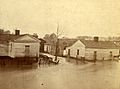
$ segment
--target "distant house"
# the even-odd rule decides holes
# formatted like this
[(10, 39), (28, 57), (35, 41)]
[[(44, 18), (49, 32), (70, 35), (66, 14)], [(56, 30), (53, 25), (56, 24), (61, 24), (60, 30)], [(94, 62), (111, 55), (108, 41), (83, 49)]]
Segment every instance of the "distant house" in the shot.
[(45, 51), (45, 45), (46, 41), (41, 38), (39, 38), (40, 42), (40, 52), (44, 53)]
[(45, 43), (44, 46), (44, 52), (52, 54), (54, 54), (54, 52), (52, 52), (52, 47), (53, 45), (49, 43)]
[(114, 56), (119, 55), (119, 49), (120, 47), (116, 46), (117, 45), (113, 43), (115, 42), (109, 41), (99, 41), (99, 38), (98, 37), (94, 37), (94, 40), (80, 40), (76, 41), (73, 45), (66, 48), (67, 55), (71, 56), (69, 57), (73, 57), (77, 58), (76, 57), (78, 58), (85, 57), (86, 60), (93, 60), (93, 56), (96, 51), (97, 56), (97, 60), (106, 60), (110, 59), (110, 54), (112, 54)]
[[(59, 56), (64, 56), (64, 52), (66, 48), (66, 47), (70, 46), (78, 40), (76, 39), (62, 38), (61, 37), (58, 41), (58, 52), (57, 52)], [(56, 43), (55, 42), (47, 41), (46, 42), (44, 48), (45, 52), (47, 52), (53, 55), (55, 55), (56, 47)]]
[(39, 57), (40, 41), (40, 40), (36, 38), (31, 35), (27, 34), (20, 35), (20, 31), (19, 30), (15, 30), (15, 35), (11, 34), (1, 34), (0, 37), (0, 50), (3, 50), (1, 51), (0, 52), (0, 56), (8, 56), (13, 58), (18, 57), (26, 57), (24, 56), (33, 57)]
[(74, 44), (77, 40), (78, 39), (74, 39), (70, 38), (72, 39), (68, 38), (62, 38), (60, 39), (59, 40), (59, 50), (58, 55), (61, 56), (65, 56), (66, 54), (66, 47), (72, 46), (72, 44)]

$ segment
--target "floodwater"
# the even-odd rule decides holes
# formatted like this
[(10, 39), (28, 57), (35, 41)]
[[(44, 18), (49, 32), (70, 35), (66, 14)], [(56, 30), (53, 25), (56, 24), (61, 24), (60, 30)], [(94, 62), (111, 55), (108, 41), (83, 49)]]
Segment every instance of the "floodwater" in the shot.
[(108, 62), (110, 61), (102, 62), (97, 62), (96, 64), (92, 63), (88, 63), (84, 64), (82, 63), (77, 65), (74, 63), (70, 63), (63, 61), (63, 60), (61, 57), (62, 63), (61, 61), (59, 65), (50, 65), (52, 66), (44, 65), (39, 66), (41, 67), (35, 68), (14, 68), (16, 69), (8, 68), (0, 68), (0, 89), (120, 89), (120, 62)]

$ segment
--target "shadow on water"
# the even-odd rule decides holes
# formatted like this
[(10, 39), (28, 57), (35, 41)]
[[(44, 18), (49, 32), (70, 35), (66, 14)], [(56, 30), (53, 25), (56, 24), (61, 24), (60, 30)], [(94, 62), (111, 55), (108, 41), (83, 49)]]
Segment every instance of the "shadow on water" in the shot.
[(78, 65), (87, 64), (87, 62), (85, 60), (73, 58), (66, 58), (66, 60), (67, 62), (72, 63)]
[(88, 66), (81, 69), (79, 70), (82, 70), (95, 73), (96, 72), (104, 71), (105, 72), (118, 69), (117, 66), (118, 68), (119, 63), (114, 61), (110, 62), (112, 61), (99, 61), (94, 64), (93, 62), (93, 64)]
[(111, 72), (109, 71), (118, 69), (119, 65), (119, 62), (115, 61), (108, 61), (110, 60), (106, 61), (97, 61), (95, 64), (94, 61), (85, 61), (85, 62), (81, 60), (70, 58), (69, 57), (69, 61), (67, 58), (66, 60), (68, 60), (68, 62), (72, 63), (76, 65), (83, 65), (90, 64), (92, 65), (82, 67), (82, 69), (80, 66), (79, 70), (82, 71), (92, 73), (98, 73), (102, 71), (105, 72), (109, 72), (107, 71)]
[(3, 72), (18, 71), (24, 71), (22, 70), (26, 71), (33, 70), (39, 68), (45, 67), (49, 67), (55, 64), (44, 62), (44, 60), (39, 61), (41, 62), (36, 61), (36, 59), (32, 58), (17, 58), (13, 59), (8, 57), (2, 57), (4, 58), (0, 58), (0, 71)]

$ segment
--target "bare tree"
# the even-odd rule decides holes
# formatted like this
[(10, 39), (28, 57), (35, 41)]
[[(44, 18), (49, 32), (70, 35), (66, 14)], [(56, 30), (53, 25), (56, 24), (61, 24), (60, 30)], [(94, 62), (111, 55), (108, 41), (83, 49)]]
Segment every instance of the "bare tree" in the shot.
[(58, 23), (56, 35), (57, 37), (56, 46), (55, 57), (55, 61), (57, 61), (58, 52), (59, 42), (58, 36), (59, 34), (58, 33), (59, 29), (59, 25)]
[(56, 44), (55, 57), (55, 61), (57, 61), (58, 54), (59, 46), (59, 38), (62, 34), (63, 30), (62, 31), (60, 34), (59, 23), (57, 23), (57, 28), (56, 35), (57, 41), (56, 39)]

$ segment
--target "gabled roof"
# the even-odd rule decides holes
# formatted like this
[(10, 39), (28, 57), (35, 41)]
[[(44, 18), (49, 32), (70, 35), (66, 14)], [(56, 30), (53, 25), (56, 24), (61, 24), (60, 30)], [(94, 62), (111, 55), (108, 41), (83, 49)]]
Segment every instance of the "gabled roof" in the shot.
[(105, 49), (113, 49), (120, 48), (120, 47), (119, 47), (112, 41), (99, 41), (97, 42), (93, 40), (81, 40), (81, 41), (86, 47), (87, 48), (92, 48)]
[[(13, 39), (11, 39), (11, 41), (15, 41), (19, 42), (20, 39), (26, 36), (28, 36), (33, 39), (35, 40), (33, 41), (42, 42), (40, 40), (32, 35), (28, 34), (24, 34), (22, 35), (18, 35), (20, 36)], [(28, 40), (25, 39), (22, 41), (29, 42), (34, 42), (32, 41), (34, 40), (30, 41), (27, 39)]]
[(8, 34), (0, 34), (0, 43), (2, 44), (6, 44), (10, 41), (13, 41), (17, 39), (26, 35), (28, 35), (33, 38), (38, 40), (40, 40), (36, 38), (31, 35), (27, 34), (20, 35)]
[[(77, 41), (77, 39), (69, 38), (59, 38), (59, 46), (60, 48), (64, 48), (66, 45), (66, 47), (71, 46)], [(50, 40), (46, 40), (46, 43), (44, 44), (49, 45), (53, 45), (51, 46), (55, 45), (54, 46), (56, 45), (54, 41), (54, 43)]]

